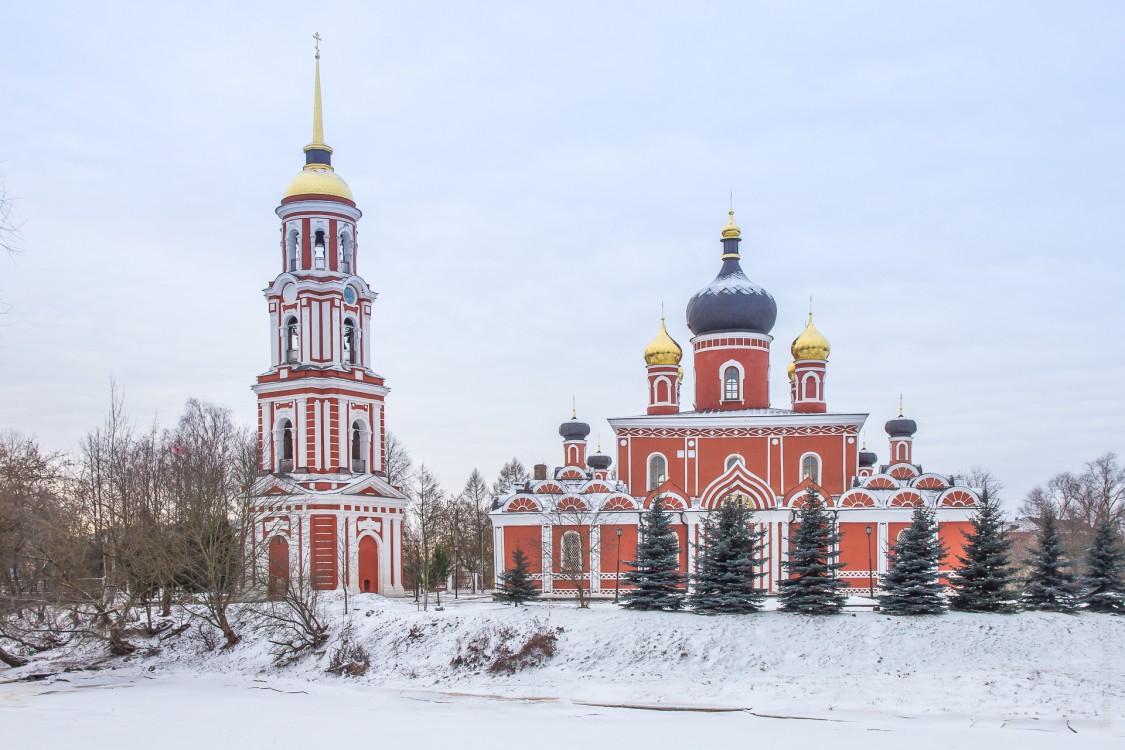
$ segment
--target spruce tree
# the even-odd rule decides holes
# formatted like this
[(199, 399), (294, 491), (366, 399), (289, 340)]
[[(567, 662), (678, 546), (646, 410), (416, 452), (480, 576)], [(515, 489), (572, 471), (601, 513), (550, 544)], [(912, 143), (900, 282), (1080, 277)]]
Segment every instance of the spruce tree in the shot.
[(657, 496), (643, 517), (640, 529), (641, 537), (637, 545), (636, 560), (629, 563), (634, 568), (624, 575), (624, 581), (633, 588), (621, 594), (624, 607), (637, 610), (677, 610), (682, 607), (684, 597), (683, 578), (679, 570), (679, 539), (672, 527), (670, 514), (665, 511), (661, 498)]
[(837, 561), (839, 556), (838, 545), (840, 537), (816, 490), (809, 488), (805, 505), (798, 513), (796, 531), (791, 534), (789, 559), (781, 565), (790, 576), (779, 581), (781, 610), (809, 614), (839, 614), (846, 600), (843, 590), (847, 585), (835, 575), (843, 565)]
[(500, 589), (494, 594), (494, 599), (503, 603), (518, 606), (528, 601), (539, 597), (540, 591), (531, 578), (529, 570), (529, 561), (521, 547), (516, 547), (513, 551), (513, 556), (514, 567), (507, 569), (502, 575)]
[(733, 499), (727, 499), (718, 510), (710, 513), (703, 525), (703, 541), (698, 558), (693, 590), (688, 601), (700, 614), (722, 614), (755, 612), (759, 610), (767, 592), (758, 583), (766, 573), (761, 569), (767, 559), (764, 555), (764, 532), (751, 530), (752, 513), (745, 504)]
[(940, 561), (947, 552), (939, 538), (933, 510), (919, 507), (913, 513), (911, 525), (902, 533), (899, 541), (890, 548), (889, 561), (890, 565), (883, 584), (884, 593), (879, 599), (879, 610), (894, 615), (925, 615), (942, 613), (946, 606), (938, 573)]
[(1096, 525), (1091, 547), (1087, 550), (1086, 563), (1086, 573), (1082, 581), (1084, 590), (1081, 600), (1087, 610), (1097, 612), (1125, 614), (1125, 550), (1116, 524), (1107, 517), (1099, 520)]
[(972, 532), (966, 535), (965, 556), (958, 556), (959, 567), (951, 577), (955, 592), (950, 601), (951, 608), (962, 611), (979, 612), (1010, 612), (1015, 610), (1015, 602), (1012, 590), (1013, 578), (1009, 553), (1011, 545), (1000, 506), (986, 491), (982, 495), (981, 506), (972, 519)]
[(1025, 561), (1031, 571), (1024, 580), (1022, 603), (1025, 608), (1031, 610), (1062, 612), (1072, 612), (1076, 609), (1078, 589), (1076, 577), (1072, 571), (1070, 561), (1065, 558), (1054, 508), (1048, 507), (1042, 512), (1036, 543), (1038, 548), (1031, 550), (1031, 556)]

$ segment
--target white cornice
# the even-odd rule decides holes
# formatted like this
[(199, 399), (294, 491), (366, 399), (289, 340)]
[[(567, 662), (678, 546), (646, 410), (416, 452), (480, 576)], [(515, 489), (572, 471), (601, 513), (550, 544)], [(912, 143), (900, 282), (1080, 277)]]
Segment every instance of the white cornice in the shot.
[(865, 413), (844, 414), (816, 413), (747, 414), (734, 411), (730, 412), (693, 412), (665, 415), (645, 415), (607, 420), (614, 430), (633, 427), (695, 429), (745, 427), (786, 427), (849, 426), (862, 427), (869, 415)]
[[(358, 392), (372, 396), (386, 396), (390, 391), (389, 387), (372, 384), (342, 376), (340, 377), (311, 377), (291, 378), (265, 383), (257, 383), (251, 386), (252, 391), (260, 396), (286, 391), (305, 389), (341, 389), (349, 391)], [(290, 398), (291, 394), (284, 397)]]

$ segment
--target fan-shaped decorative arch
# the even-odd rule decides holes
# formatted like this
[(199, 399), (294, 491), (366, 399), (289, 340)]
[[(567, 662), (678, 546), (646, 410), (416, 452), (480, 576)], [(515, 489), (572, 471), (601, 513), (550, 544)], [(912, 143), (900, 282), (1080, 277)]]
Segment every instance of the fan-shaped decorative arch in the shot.
[(911, 489), (902, 489), (891, 496), (888, 503), (889, 507), (922, 507), (925, 503), (923, 496), (915, 490)]
[(920, 489), (934, 490), (935, 489), (947, 489), (950, 485), (946, 478), (936, 474), (928, 473), (920, 476), (911, 482), (911, 486)]
[(919, 471), (913, 464), (897, 464), (889, 468), (887, 473), (894, 478), (902, 480), (909, 480), (919, 476)]
[(975, 493), (963, 488), (951, 488), (938, 497), (937, 504), (943, 507), (975, 507), (979, 501)]
[(525, 497), (516, 497), (507, 504), (506, 512), (540, 512), (540, 507), (531, 498)]
[(589, 507), (583, 499), (577, 496), (570, 495), (559, 500), (556, 505), (556, 510), (561, 511), (588, 511)]
[(898, 489), (899, 485), (895, 480), (883, 474), (875, 474), (865, 480), (862, 486), (867, 489)]
[(633, 499), (625, 495), (617, 494), (607, 499), (602, 506), (602, 510), (613, 511), (636, 510), (637, 506)]
[(599, 481), (592, 481), (581, 490), (582, 494), (604, 494), (613, 492), (613, 489), (606, 483)]
[(564, 491), (562, 487), (554, 482), (548, 481), (535, 488), (535, 492), (538, 494), (564, 494)]
[(844, 494), (839, 501), (839, 506), (843, 508), (873, 508), (878, 506), (878, 502), (873, 495), (860, 489), (854, 489)]
[(735, 462), (721, 475), (714, 480), (703, 492), (701, 498), (701, 508), (710, 509), (718, 507), (724, 498), (734, 493), (746, 496), (750, 506), (756, 509), (776, 508), (776, 498), (772, 490), (765, 481), (747, 469), (743, 462)]

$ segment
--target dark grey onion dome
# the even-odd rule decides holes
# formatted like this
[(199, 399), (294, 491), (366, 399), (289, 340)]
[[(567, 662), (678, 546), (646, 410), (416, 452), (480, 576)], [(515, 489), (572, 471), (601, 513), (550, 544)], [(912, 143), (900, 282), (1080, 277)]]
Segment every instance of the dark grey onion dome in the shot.
[(692, 297), (687, 305), (686, 320), (688, 328), (697, 336), (711, 333), (732, 331), (744, 331), (769, 334), (775, 324), (777, 313), (776, 301), (766, 290), (751, 281), (741, 269), (738, 249), (739, 237), (723, 237), (723, 264), (717, 277)]
[(587, 456), (587, 465), (592, 469), (600, 471), (604, 471), (608, 469), (612, 463), (611, 457), (599, 451)]
[(870, 467), (876, 465), (878, 458), (874, 452), (868, 450), (864, 447), (860, 451), (858, 455), (858, 462), (860, 467)]
[(888, 435), (893, 438), (898, 437), (911, 437), (917, 432), (917, 423), (913, 420), (905, 417), (901, 415), (889, 421), (885, 424), (885, 429)]
[(568, 421), (561, 424), (559, 429), (559, 433), (566, 441), (577, 440), (584, 440), (590, 434), (591, 428), (587, 423), (578, 421), (576, 417)]

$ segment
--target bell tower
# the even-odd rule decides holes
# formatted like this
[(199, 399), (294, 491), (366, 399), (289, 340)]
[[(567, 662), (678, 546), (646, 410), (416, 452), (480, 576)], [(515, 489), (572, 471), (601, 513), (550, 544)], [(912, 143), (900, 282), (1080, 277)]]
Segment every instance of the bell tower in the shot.
[(332, 165), (333, 150), (324, 141), (318, 34), (317, 41), (312, 138), (304, 148), (304, 165), (286, 188), (276, 212), (279, 219), (278, 275), (264, 290), (269, 318), (270, 363), (252, 388), (257, 397), (261, 478), (256, 488), (263, 514), (254, 555), (256, 575), (263, 574), (259, 559), (266, 558), (271, 596), (293, 581), (308, 581), (315, 589), (347, 589), (355, 593), (402, 594), (401, 533), (407, 498), (385, 480), (385, 399), (389, 390), (374, 368), (370, 316), (377, 296), (360, 274), (358, 224), (362, 216), (349, 187)]
[(264, 291), (270, 316), (271, 363), (254, 388), (259, 400), (259, 430), (263, 470), (275, 472), (321, 474), (331, 473), (364, 474), (383, 471), (383, 403), (388, 391), (381, 376), (371, 370), (371, 314), (376, 295), (359, 274), (357, 228), (361, 215), (350, 189), (332, 165), (332, 149), (324, 142), (319, 49), (316, 54), (312, 139), (304, 148), (305, 166), (288, 184), (276, 213), (280, 220), (280, 273)]

